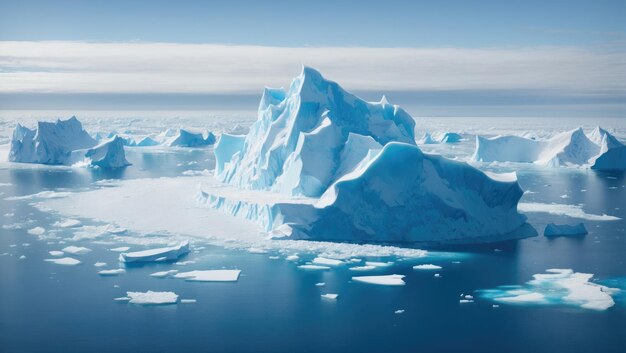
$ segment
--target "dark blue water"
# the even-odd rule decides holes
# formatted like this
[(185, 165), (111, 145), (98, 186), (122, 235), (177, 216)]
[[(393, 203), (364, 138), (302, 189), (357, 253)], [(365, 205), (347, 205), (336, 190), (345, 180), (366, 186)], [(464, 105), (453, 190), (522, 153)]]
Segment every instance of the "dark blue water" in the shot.
[[(597, 279), (619, 283), (626, 274), (626, 222), (586, 222), (588, 236), (548, 238), (542, 236), (488, 245), (442, 248), (467, 254), (457, 257), (399, 261), (391, 268), (378, 270), (377, 274), (397, 273), (406, 275), (406, 287), (389, 287), (352, 283), (349, 278), (355, 274), (344, 267), (322, 272), (305, 272), (288, 261), (268, 259), (272, 254), (254, 254), (208, 246), (184, 259), (197, 261), (186, 266), (162, 263), (128, 268), (125, 274), (115, 277), (101, 277), (93, 265), (96, 261), (108, 262), (107, 268), (117, 267), (117, 254), (107, 248), (118, 246), (87, 241), (49, 244), (25, 232), (36, 225), (51, 229), (58, 217), (39, 211), (24, 201), (5, 201), (4, 197), (32, 194), (43, 190), (89, 188), (94, 181), (111, 178), (131, 178), (181, 175), (183, 170), (212, 168), (209, 149), (174, 153), (129, 153), (129, 160), (135, 165), (123, 171), (109, 172), (86, 169), (0, 169), (0, 182), (13, 185), (0, 187), (0, 214), (15, 213), (12, 217), (0, 216), (0, 224), (5, 225), (33, 220), (23, 229), (0, 231), (0, 255), (0, 352), (425, 352), (623, 352), (626, 345), (626, 305), (622, 302), (605, 311), (586, 310), (571, 306), (492, 306), (492, 302), (479, 299), (470, 304), (459, 304), (459, 295), (507, 284), (522, 284), (549, 268), (571, 268), (578, 272), (594, 273)], [(526, 169), (519, 172), (521, 186), (537, 193), (525, 195), (526, 202), (584, 203), (586, 213), (600, 214), (604, 213), (626, 218), (626, 177), (622, 174), (599, 174), (591, 171)], [(223, 268), (241, 268), (242, 275), (237, 283), (194, 283), (176, 279), (150, 278), (149, 273), (175, 268), (181, 270)], [(197, 303), (162, 306), (140, 306), (112, 300), (126, 291), (175, 291), (183, 298), (197, 299)], [(77, 266), (60, 266), (42, 261), (50, 250), (58, 250), (68, 245), (86, 246), (94, 251), (77, 257), (83, 262)], [(546, 222), (573, 223), (579, 221), (567, 217), (529, 213), (529, 221), (541, 235)], [(411, 266), (421, 262), (443, 265), (440, 278), (435, 278), (432, 271), (414, 271)], [(335, 303), (320, 300), (321, 293), (339, 293)], [(326, 287), (315, 287), (317, 282), (326, 282)], [(403, 314), (393, 314), (398, 309), (406, 310)], [(198, 165), (186, 165), (193, 161), (201, 161)]]

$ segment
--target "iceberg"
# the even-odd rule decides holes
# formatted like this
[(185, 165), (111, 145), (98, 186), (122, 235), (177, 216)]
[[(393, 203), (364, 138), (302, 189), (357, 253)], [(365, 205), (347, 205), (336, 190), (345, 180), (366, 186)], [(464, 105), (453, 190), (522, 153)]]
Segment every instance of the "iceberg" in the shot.
[(197, 132), (192, 132), (183, 129), (179, 129), (178, 133), (172, 137), (166, 142), (167, 146), (174, 147), (172, 146), (183, 147), (199, 147), (211, 145), (215, 144), (216, 138), (214, 134), (208, 131), (206, 138), (203, 133)]
[(127, 263), (138, 262), (170, 261), (176, 260), (189, 252), (189, 241), (185, 241), (175, 246), (152, 249), (141, 251), (125, 253), (126, 252), (119, 254), (119, 261)]
[(44, 259), (44, 261), (49, 262), (60, 265), (71, 266), (77, 265), (81, 263), (82, 262), (78, 260), (70, 257), (64, 257), (64, 258)]
[(442, 143), (456, 143), (461, 142), (462, 138), (460, 134), (452, 132), (446, 132), (441, 136), (440, 141)]
[(304, 66), (302, 73), (294, 79), (288, 90), (265, 88), (259, 107), (259, 117), (246, 136), (224, 135), (215, 147), (216, 162), (215, 175), (218, 180), (243, 190), (238, 194), (214, 194), (200, 190), (197, 198), (199, 202), (260, 223), (273, 238), (342, 241), (363, 241), (372, 242), (463, 241), (481, 239), (520, 237), (515, 232), (525, 224), (526, 217), (517, 212), (517, 204), (523, 193), (514, 175), (504, 178), (488, 175), (469, 165), (422, 152), (415, 143), (413, 118), (400, 108), (388, 103), (385, 97), (378, 103), (368, 103), (342, 89), (337, 83), (327, 80), (317, 71)]
[[(341, 156), (350, 134), (356, 134), (363, 138), (370, 138), (382, 146), (391, 140), (414, 144), (414, 121), (410, 115), (397, 106), (389, 104), (385, 98), (377, 103), (368, 103), (342, 89), (337, 83), (327, 80), (317, 71), (308, 67), (303, 67), (302, 73), (294, 79), (289, 90), (265, 88), (259, 107), (259, 118), (250, 129), (239, 149), (233, 149), (231, 144), (217, 145), (215, 151), (228, 167), (216, 169), (217, 179), (246, 188), (270, 190), (293, 195), (320, 196), (332, 182), (341, 177), (342, 161)], [(221, 150), (229, 146), (229, 151)]]
[(581, 128), (561, 133), (547, 140), (537, 140), (511, 135), (487, 138), (476, 135), (476, 148), (471, 160), (481, 162), (506, 162), (529, 163), (553, 167), (562, 166), (581, 166), (599, 170), (626, 170), (626, 147), (613, 136), (600, 127), (597, 127), (587, 136)]
[(97, 166), (104, 168), (116, 168), (129, 165), (125, 158), (123, 143), (122, 139), (116, 136), (99, 144), (83, 129), (81, 124), (75, 116), (67, 120), (58, 120), (54, 122), (38, 122), (37, 129), (32, 130), (18, 124), (13, 132), (9, 156), (9, 160), (13, 162), (46, 164), (51, 165), (69, 165), (87, 161), (86, 165)]
[(426, 132), (420, 140), (418, 140), (417, 144), (436, 144), (439, 142), (435, 140), (430, 133)]
[(442, 267), (437, 265), (431, 264), (420, 264), (422, 265), (417, 265), (413, 266), (413, 269), (418, 270), (437, 270), (442, 269)]
[(138, 141), (136, 145), (136, 146), (143, 147), (157, 146), (159, 143), (155, 140), (150, 137), (147, 136)]
[(585, 235), (588, 233), (583, 223), (579, 223), (574, 225), (558, 225), (553, 223), (549, 223), (545, 228), (544, 233), (545, 236), (568, 236)]
[(371, 284), (391, 286), (402, 286), (406, 284), (403, 279), (406, 276), (402, 275), (393, 274), (391, 275), (369, 276), (358, 276), (352, 277), (353, 281)]

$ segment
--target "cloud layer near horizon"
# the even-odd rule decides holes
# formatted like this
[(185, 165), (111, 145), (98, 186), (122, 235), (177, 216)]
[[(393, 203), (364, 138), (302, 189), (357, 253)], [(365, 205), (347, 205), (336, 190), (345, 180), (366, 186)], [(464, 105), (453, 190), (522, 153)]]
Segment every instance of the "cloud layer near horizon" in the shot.
[(404, 91), (421, 90), (546, 90), (565, 95), (626, 96), (626, 51), (572, 47), (489, 48), (379, 48), (357, 47), (278, 47), (231, 45), (128, 42), (118, 43), (55, 41), (33, 42), (5, 42), (0, 42), (0, 93), (194, 93), (213, 94), (256, 93), (266, 86), (284, 86), (289, 84), (290, 78), (298, 74), (302, 64), (318, 68), (327, 78), (337, 81), (350, 90)]

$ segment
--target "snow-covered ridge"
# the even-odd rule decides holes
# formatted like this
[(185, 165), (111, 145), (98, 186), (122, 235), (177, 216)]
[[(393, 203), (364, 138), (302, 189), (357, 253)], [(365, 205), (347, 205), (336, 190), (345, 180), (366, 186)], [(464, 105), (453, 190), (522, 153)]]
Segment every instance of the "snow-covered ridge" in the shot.
[(548, 166), (581, 166), (599, 170), (626, 170), (626, 146), (621, 143), (612, 135), (600, 127), (597, 127), (587, 136), (582, 128), (564, 132), (546, 140), (535, 140), (513, 135), (501, 136), (490, 138), (476, 136), (476, 148), (472, 160), (483, 162), (510, 162), (533, 163)]
[(129, 165), (125, 158), (123, 140), (116, 136), (99, 144), (83, 129), (81, 124), (75, 116), (67, 120), (58, 120), (54, 122), (38, 122), (37, 128), (32, 130), (18, 124), (14, 130), (8, 159), (13, 162), (46, 164), (55, 165), (71, 165), (77, 163), (82, 163), (103, 168), (117, 168)]

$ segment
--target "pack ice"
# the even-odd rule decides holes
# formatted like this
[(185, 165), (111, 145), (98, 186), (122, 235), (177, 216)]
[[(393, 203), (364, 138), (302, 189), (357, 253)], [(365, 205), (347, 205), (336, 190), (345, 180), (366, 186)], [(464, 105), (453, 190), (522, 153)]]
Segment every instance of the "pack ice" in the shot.
[(605, 130), (597, 126), (588, 136), (581, 128), (561, 133), (547, 140), (535, 140), (513, 135), (499, 136), (491, 138), (476, 136), (476, 148), (472, 160), (484, 162), (510, 162), (533, 163), (548, 166), (583, 166), (598, 170), (626, 170), (626, 146)]
[[(414, 119), (400, 108), (387, 102), (384, 97), (377, 103), (366, 102), (342, 89), (337, 83), (327, 80), (315, 69), (304, 67), (301, 74), (293, 80), (288, 90), (266, 88), (260, 103), (258, 118), (246, 136), (224, 134), (215, 147), (217, 179), (240, 188), (240, 194), (221, 194), (217, 191), (200, 191), (199, 200), (235, 215), (258, 221), (275, 237), (288, 237), (300, 239), (380, 241), (439, 241), (489, 237), (508, 237), (525, 223), (525, 217), (516, 211), (522, 191), (515, 177), (491, 177), (469, 165), (422, 152), (414, 143)], [(283, 195), (282, 199), (270, 195)]]
[(33, 130), (18, 124), (13, 132), (9, 156), (9, 160), (14, 162), (48, 164), (53, 165), (71, 165), (77, 163), (84, 163), (91, 166), (97, 166), (103, 168), (117, 168), (129, 165), (125, 157), (123, 141), (120, 137), (116, 136), (99, 143), (86, 132), (76, 117), (65, 120), (58, 120), (54, 122), (38, 122), (37, 128)]

